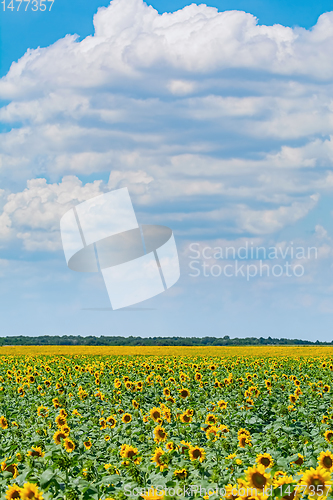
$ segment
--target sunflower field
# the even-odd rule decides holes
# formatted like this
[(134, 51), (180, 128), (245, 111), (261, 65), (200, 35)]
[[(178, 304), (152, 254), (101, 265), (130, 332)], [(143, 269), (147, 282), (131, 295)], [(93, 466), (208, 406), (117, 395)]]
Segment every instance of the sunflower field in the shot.
[(108, 500), (141, 499), (162, 500), (192, 498), (215, 500), (287, 500), (332, 498), (333, 464), (333, 351), (326, 348), (273, 348), (143, 348), (40, 348), (12, 349), (8, 347), (0, 350), (0, 498), (30, 500)]

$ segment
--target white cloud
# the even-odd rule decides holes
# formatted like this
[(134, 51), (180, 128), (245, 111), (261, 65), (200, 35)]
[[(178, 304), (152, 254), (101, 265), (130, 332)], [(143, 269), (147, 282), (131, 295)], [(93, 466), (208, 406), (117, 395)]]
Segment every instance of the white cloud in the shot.
[(59, 229), (59, 222), (61, 217), (65, 212), (78, 203), (98, 195), (102, 193), (101, 186), (103, 181), (96, 181), (84, 185), (76, 176), (68, 176), (63, 178), (61, 183), (48, 184), (45, 178), (27, 180), (27, 188), (21, 192), (9, 194), (0, 217), (0, 231), (2, 244), (5, 240), (16, 238), (23, 240), (23, 245), (26, 250), (31, 251), (40, 250), (55, 251), (61, 248), (61, 243)]
[(193, 92), (195, 88), (195, 84), (193, 82), (181, 80), (171, 80), (167, 85), (167, 87), (173, 95), (184, 95), (189, 94)]
[(317, 204), (319, 197), (318, 195), (314, 195), (297, 202), (274, 209), (261, 208), (260, 210), (255, 210), (244, 204), (231, 204), (228, 207), (209, 211), (204, 211), (192, 213), (173, 213), (168, 217), (184, 223), (192, 221), (196, 222), (195, 226), (188, 230), (183, 232), (184, 235), (195, 234), (200, 229), (203, 235), (227, 232), (237, 234), (245, 233), (260, 237), (259, 236), (269, 235), (278, 231), (288, 225), (293, 224), (301, 219), (309, 213)]
[[(314, 79), (327, 80), (333, 76), (333, 64), (331, 56), (333, 41), (331, 36), (333, 25), (333, 13), (324, 13), (312, 30), (285, 27), (280, 25), (260, 26), (253, 15), (239, 11), (218, 12), (216, 8), (193, 4), (176, 12), (160, 14), (141, 0), (113, 0), (108, 8), (100, 8), (94, 17), (95, 35), (78, 42), (75, 36), (68, 36), (49, 47), (30, 50), (18, 62), (13, 64), (9, 73), (0, 83), (0, 93), (7, 98), (29, 94), (44, 94), (59, 88), (88, 88), (105, 85), (118, 86), (125, 78), (128, 84), (148, 84), (145, 72), (157, 66), (165, 70), (160, 73), (163, 80), (166, 68), (169, 74), (183, 72), (191, 74), (218, 73), (223, 68), (237, 68), (254, 69), (281, 75), (307, 75)], [(154, 74), (151, 84), (158, 75)]]
[[(68, 36), (49, 47), (28, 51), (0, 81), (0, 97), (12, 101), (0, 109), (0, 119), (11, 129), (0, 135), (0, 173), (7, 184), (1, 200), (6, 199), (0, 214), (1, 241), (19, 238), (27, 250), (52, 249), (56, 246), (59, 217), (70, 205), (105, 190), (128, 186), (135, 202), (142, 210), (155, 208), (153, 217), (180, 222), (182, 235), (199, 229), (204, 233), (227, 227), (236, 233), (271, 234), (305, 217), (316, 205), (314, 194), (333, 193), (333, 110), (332, 85), (333, 13), (323, 14), (311, 30), (280, 26), (261, 26), (251, 14), (238, 11), (218, 12), (216, 8), (192, 4), (176, 12), (160, 14), (141, 0), (112, 0), (109, 7), (99, 9), (94, 18), (95, 33), (80, 42), (75, 36)], [(81, 184), (80, 175), (102, 180)]]

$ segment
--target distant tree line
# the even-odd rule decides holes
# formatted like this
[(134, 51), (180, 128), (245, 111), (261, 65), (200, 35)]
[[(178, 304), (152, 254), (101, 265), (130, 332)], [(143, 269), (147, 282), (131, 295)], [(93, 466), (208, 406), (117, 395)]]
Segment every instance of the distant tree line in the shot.
[(14, 336), (0, 337), (0, 346), (12, 345), (15, 346), (39, 346), (43, 345), (54, 346), (58, 345), (61, 346), (150, 346), (239, 346), (286, 345), (333, 345), (333, 342), (322, 342), (318, 341), (314, 342), (298, 339), (251, 337), (231, 339), (228, 335), (222, 338), (210, 337), (205, 337), (201, 338), (195, 337), (188, 338), (184, 337), (153, 337), (145, 338), (130, 336), (131, 337), (111, 336), (87, 336), (87, 337), (68, 335), (58, 336), (49, 336), (45, 335), (32, 337), (28, 336)]

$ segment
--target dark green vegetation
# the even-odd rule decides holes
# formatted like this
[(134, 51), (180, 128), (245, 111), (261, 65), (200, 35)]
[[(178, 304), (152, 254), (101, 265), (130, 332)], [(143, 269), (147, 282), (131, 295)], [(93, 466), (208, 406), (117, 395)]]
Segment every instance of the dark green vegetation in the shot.
[(155, 337), (143, 338), (139, 337), (103, 336), (98, 337), (94, 336), (89, 336), (85, 337), (68, 335), (58, 336), (45, 336), (32, 337), (26, 336), (20, 336), (0, 337), (0, 345), (32, 345), (69, 345), (100, 346), (217, 346), (280, 345), (333, 345), (333, 342), (313, 342), (305, 340), (283, 338), (279, 339), (270, 337), (266, 338), (262, 337), (258, 338), (252, 337), (230, 339), (229, 335), (222, 338), (210, 337), (196, 338), (198, 337)]

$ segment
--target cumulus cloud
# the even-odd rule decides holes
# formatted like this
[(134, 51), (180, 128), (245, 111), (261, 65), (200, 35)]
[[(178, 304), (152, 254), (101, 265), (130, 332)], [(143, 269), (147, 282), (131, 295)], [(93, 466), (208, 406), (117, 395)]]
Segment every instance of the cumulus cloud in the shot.
[(60, 183), (48, 184), (46, 179), (41, 178), (28, 180), (26, 189), (21, 192), (9, 194), (0, 217), (0, 244), (6, 240), (16, 238), (22, 239), (24, 248), (29, 251), (41, 250), (56, 251), (61, 247), (59, 228), (59, 221), (63, 214), (78, 203), (98, 195), (102, 193), (102, 181), (95, 181), (84, 185), (76, 176), (68, 176), (63, 178)]
[(0, 97), (11, 101), (0, 109), (0, 120), (6, 124), (6, 131), (0, 134), (0, 176), (6, 183), (0, 206), (0, 227), (1, 241), (21, 240), (28, 251), (57, 248), (59, 217), (73, 204), (106, 190), (127, 186), (142, 214), (146, 209), (157, 220), (162, 218), (176, 223), (180, 234), (213, 234), (214, 230), (257, 235), (271, 234), (299, 221), (313, 210), (321, 194), (333, 193), (333, 116), (332, 83), (333, 13), (324, 13), (312, 29), (259, 25), (254, 15), (239, 11), (218, 12), (216, 8), (192, 4), (176, 12), (160, 14), (141, 0), (112, 0), (108, 8), (100, 8), (94, 17), (94, 34), (81, 41), (74, 35), (69, 35), (48, 47), (30, 50), (18, 61), (13, 63), (7, 75), (0, 80)]
[[(210, 73), (214, 74), (226, 68), (241, 68), (267, 71), (275, 74), (290, 75), (302, 74), (323, 80), (330, 79), (333, 73), (333, 65), (331, 55), (333, 44), (332, 32), (333, 24), (333, 13), (324, 13), (312, 30), (285, 27), (280, 25), (260, 26), (253, 15), (239, 11), (218, 12), (216, 8), (193, 4), (176, 12), (160, 14), (141, 0), (113, 0), (108, 8), (100, 8), (94, 18), (95, 34), (78, 43), (76, 36), (68, 36), (49, 47), (29, 51), (19, 62), (14, 64), (0, 86), (0, 92), (8, 98), (28, 93), (35, 94), (42, 91), (67, 87), (84, 88), (107, 85), (117, 86), (124, 77), (136, 84), (151, 68), (162, 67), (173, 73), (205, 74)], [(169, 82), (165, 82), (164, 89), (170, 88), (171, 78)], [(36, 75), (43, 77), (37, 81)]]

